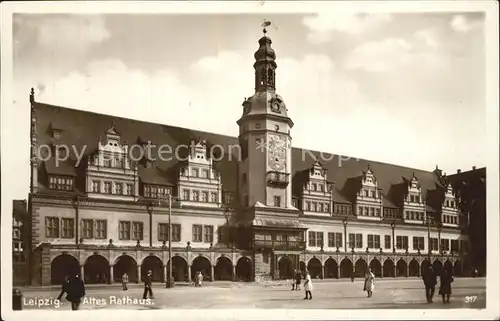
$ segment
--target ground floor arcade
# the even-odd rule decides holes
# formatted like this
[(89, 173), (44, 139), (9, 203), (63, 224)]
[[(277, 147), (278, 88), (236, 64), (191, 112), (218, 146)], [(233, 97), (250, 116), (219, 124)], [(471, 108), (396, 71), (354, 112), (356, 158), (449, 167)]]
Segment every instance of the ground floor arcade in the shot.
[[(53, 284), (61, 284), (65, 276), (80, 274), (87, 284), (121, 282), (122, 277), (126, 272), (130, 282), (142, 282), (147, 272), (152, 271), (153, 282), (166, 282), (169, 271), (169, 262), (168, 249), (136, 248), (103, 248), (88, 246), (84, 248), (57, 247), (49, 244), (44, 244), (35, 251), (32, 261), (32, 284), (48, 285)], [(252, 257), (248, 253), (227, 249), (196, 249), (172, 249), (172, 274), (174, 281), (183, 282), (193, 279), (197, 272), (201, 272), (207, 281), (218, 280), (249, 281), (253, 279)]]
[(298, 255), (293, 253), (275, 253), (272, 259), (276, 264), (277, 270), (273, 275), (275, 278), (288, 279), (292, 277), (295, 270), (309, 271), (312, 278), (338, 278), (363, 277), (370, 266), (376, 277), (410, 277), (421, 276), (421, 271), (427, 266), (432, 265), (435, 272), (439, 275), (444, 268), (451, 269), (455, 276), (462, 276), (470, 268), (467, 258), (459, 255), (414, 255), (410, 254), (404, 255), (384, 254), (374, 255), (351, 253), (336, 253), (332, 254), (324, 253), (307, 253)]

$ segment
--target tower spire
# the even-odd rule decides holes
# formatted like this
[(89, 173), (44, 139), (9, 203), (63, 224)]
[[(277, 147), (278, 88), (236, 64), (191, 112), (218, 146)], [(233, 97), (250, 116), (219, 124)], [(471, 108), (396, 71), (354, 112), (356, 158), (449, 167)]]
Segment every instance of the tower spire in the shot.
[(254, 56), (255, 60), (254, 66), (255, 72), (255, 88), (256, 92), (269, 91), (275, 91), (275, 71), (277, 67), (275, 60), (277, 56), (271, 46), (272, 42), (270, 38), (267, 35), (267, 28), (271, 25), (271, 21), (264, 20), (261, 26), (263, 27), (263, 36), (259, 40), (259, 49), (255, 52)]

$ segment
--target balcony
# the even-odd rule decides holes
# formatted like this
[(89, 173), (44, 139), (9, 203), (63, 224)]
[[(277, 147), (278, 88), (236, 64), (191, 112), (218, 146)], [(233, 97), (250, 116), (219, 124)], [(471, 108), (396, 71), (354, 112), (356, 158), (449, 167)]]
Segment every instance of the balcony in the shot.
[(275, 250), (305, 250), (306, 246), (306, 242), (304, 241), (282, 241), (262, 240), (254, 240), (254, 247), (261, 248), (267, 248)]
[(268, 172), (267, 175), (267, 181), (268, 185), (281, 188), (285, 188), (288, 187), (290, 174), (288, 173), (276, 172), (272, 171), (274, 172)]

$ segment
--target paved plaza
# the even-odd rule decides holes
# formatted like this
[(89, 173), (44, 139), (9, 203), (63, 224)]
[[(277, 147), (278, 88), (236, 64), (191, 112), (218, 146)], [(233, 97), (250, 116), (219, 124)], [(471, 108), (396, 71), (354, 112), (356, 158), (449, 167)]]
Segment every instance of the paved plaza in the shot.
[[(142, 310), (175, 308), (196, 309), (226, 309), (237, 308), (246, 309), (250, 308), (265, 309), (382, 309), (454, 308), (485, 308), (486, 294), (486, 280), (482, 278), (456, 278), (453, 284), (453, 293), (450, 304), (443, 305), (436, 289), (436, 295), (433, 304), (426, 304), (422, 280), (418, 278), (403, 279), (377, 279), (373, 298), (367, 298), (366, 293), (362, 291), (363, 279), (358, 279), (353, 283), (346, 279), (336, 280), (319, 280), (314, 283), (313, 300), (304, 300), (304, 291), (291, 291), (291, 283), (273, 282), (268, 284), (250, 283), (215, 282), (200, 288), (184, 285), (180, 285), (172, 289), (167, 289), (161, 284), (155, 284), (153, 288), (155, 298), (151, 304), (140, 302), (130, 302), (134, 299), (141, 299), (143, 289), (141, 285), (132, 285), (128, 291), (123, 291), (119, 285), (103, 286), (88, 286), (86, 300), (80, 309), (131, 309)], [(59, 293), (59, 287), (22, 289), (25, 303), (32, 299), (55, 299)], [(57, 309), (50, 300), (40, 300), (45, 301), (43, 306), (24, 305), (23, 309)], [(69, 310), (70, 306), (68, 302), (63, 300), (60, 310)], [(124, 302), (127, 296), (131, 300), (127, 303)]]

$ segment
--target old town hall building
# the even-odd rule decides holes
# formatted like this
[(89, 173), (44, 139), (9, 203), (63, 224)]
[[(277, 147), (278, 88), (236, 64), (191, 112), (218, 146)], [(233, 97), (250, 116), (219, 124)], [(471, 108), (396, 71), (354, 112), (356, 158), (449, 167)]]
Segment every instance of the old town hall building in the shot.
[[(289, 106), (276, 91), (276, 56), (269, 37), (265, 33), (255, 54), (255, 94), (243, 101), (238, 137), (230, 137), (181, 128), (114, 117), (55, 106), (36, 101), (34, 90), (30, 94), (31, 116), (31, 188), (28, 201), (28, 214), (31, 218), (29, 264), (31, 284), (59, 284), (65, 275), (80, 273), (87, 283), (115, 282), (127, 271), (131, 281), (138, 281), (150, 269), (156, 281), (165, 282), (168, 271), (168, 207), (165, 196), (172, 195), (172, 273), (176, 282), (186, 281), (200, 270), (208, 280), (249, 281), (270, 278), (289, 278), (294, 269), (309, 270), (314, 278), (332, 278), (362, 276), (369, 265), (379, 277), (419, 276), (423, 265), (432, 264), (438, 271), (446, 265), (459, 275), (468, 269), (468, 237), (463, 232), (469, 218), (461, 210), (461, 195), (438, 168), (431, 172), (365, 160), (351, 159), (293, 148), (291, 136), (294, 124), (287, 114)], [(156, 146), (166, 146), (177, 152), (160, 158)]]

